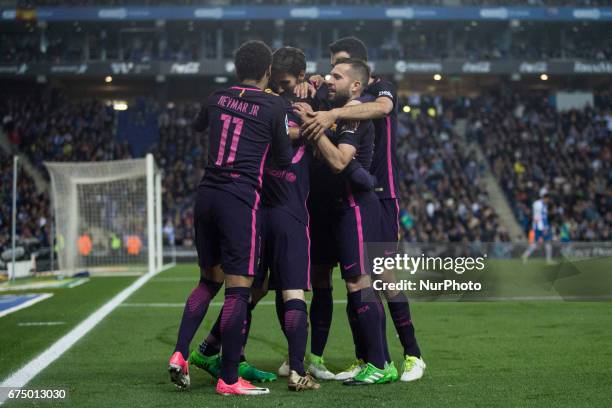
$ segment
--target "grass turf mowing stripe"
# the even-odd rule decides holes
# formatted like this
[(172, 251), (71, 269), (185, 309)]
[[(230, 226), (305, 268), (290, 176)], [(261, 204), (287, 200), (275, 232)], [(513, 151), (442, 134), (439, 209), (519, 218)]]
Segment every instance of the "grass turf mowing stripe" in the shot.
[[(92, 329), (119, 305), (140, 288), (154, 276), (165, 269), (155, 273), (143, 275), (129, 286), (124, 289), (67, 334), (61, 338), (45, 351), (2, 382), (0, 387), (22, 388), (26, 385), (37, 375), (52, 363)], [(6, 400), (0, 399), (0, 406)]]
[[(285, 379), (269, 384), (271, 394), (263, 397), (225, 398), (217, 395), (209, 375), (201, 370), (192, 369), (192, 389), (187, 392), (178, 391), (169, 380), (165, 365), (174, 347), (182, 310), (178, 308), (143, 308), (119, 307), (27, 386), (33, 389), (67, 389), (69, 397), (61, 406), (103, 408), (185, 406), (242, 408), (324, 406), (421, 407), (452, 406), (456, 408), (503, 406), (538, 407), (547, 406), (607, 406), (612, 345), (609, 341), (611, 322), (610, 303), (540, 302), (415, 302), (411, 311), (428, 370), (421, 381), (366, 387), (344, 387), (341, 382), (324, 382), (317, 392), (289, 393)], [(274, 372), (286, 356), (287, 345), (276, 318), (274, 308), (262, 307), (253, 311), (253, 321), (246, 351), (248, 360), (259, 368)], [(125, 302), (134, 303), (183, 303), (198, 280), (198, 265), (182, 265), (161, 276), (193, 276), (193, 282), (172, 282), (162, 285), (148, 283)], [(336, 306), (325, 357), (331, 371), (343, 370), (352, 360), (354, 351), (350, 331), (343, 307)], [(402, 350), (392, 323), (387, 319), (387, 332), (391, 354), (401, 373)], [(213, 307), (194, 338), (193, 348), (205, 337), (218, 316), (220, 307)], [(333, 297), (339, 300), (346, 298), (344, 285), (338, 276)], [(18, 402), (7, 406), (38, 406), (36, 402)], [(269, 294), (265, 300), (273, 300), (275, 295)]]

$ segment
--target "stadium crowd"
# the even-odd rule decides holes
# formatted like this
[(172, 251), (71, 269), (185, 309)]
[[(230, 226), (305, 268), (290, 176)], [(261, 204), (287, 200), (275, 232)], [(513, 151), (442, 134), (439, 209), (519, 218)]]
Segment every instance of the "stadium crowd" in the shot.
[(0, 103), (2, 116), (11, 118), (13, 123), (9, 137), (12, 143), (16, 145), (22, 153), (26, 154), (35, 166), (44, 174), (43, 160), (63, 161), (100, 161), (121, 159), (131, 157), (127, 143), (118, 142), (114, 137), (115, 113), (111, 106), (105, 104), (100, 100), (89, 99), (83, 100), (74, 100), (61, 93), (50, 90), (39, 97), (6, 98)]
[(453, 127), (452, 111), (447, 115), (434, 118), (422, 110), (418, 115), (400, 114), (398, 127), (401, 136), (397, 149), (402, 181), (401, 185), (402, 199), (401, 224), (404, 230), (404, 240), (418, 242), (479, 241), (486, 242), (509, 241), (510, 237), (504, 227), (499, 224), (498, 216), (490, 205), (482, 180), (483, 163), (479, 163), (473, 151), (463, 145)]
[(205, 138), (201, 139), (199, 134), (194, 132), (191, 125), (199, 109), (199, 105), (191, 103), (180, 103), (160, 110), (158, 121), (160, 134), (158, 143), (152, 148), (152, 152), (164, 172), (164, 189), (162, 202), (167, 205), (164, 215), (166, 219), (165, 225), (172, 228), (172, 234), (177, 243), (187, 244), (194, 241), (193, 216), (193, 195), (195, 187), (203, 175), (205, 163), (206, 143)]
[[(43, 161), (96, 161), (126, 158), (130, 156), (127, 144), (116, 142), (113, 131), (114, 111), (105, 106), (102, 102), (93, 100), (72, 101), (65, 95), (51, 90), (36, 98), (28, 97), (3, 98), (0, 102), (0, 116), (2, 120), (3, 132), (10, 143), (29, 159), (42, 175), (47, 175)], [(47, 246), (49, 236), (49, 197), (47, 192), (37, 190), (34, 181), (21, 165), (18, 178), (18, 208), (17, 225), (21, 243), (32, 238)], [(12, 190), (12, 157), (0, 149), (2, 167), (0, 175), (2, 189), (0, 219), (0, 252), (10, 245)]]
[(530, 6), (534, 7), (541, 6), (610, 6), (610, 0), (583, 0), (579, 2), (575, 0), (462, 0), (456, 1), (434, 0), (310, 0), (257, 0), (253, 1), (245, 0), (67, 0), (19, 0), (18, 4), (22, 7), (51, 6), (93, 6), (100, 5), (107, 6), (130, 5), (182, 5), (186, 6), (209, 5), (249, 5), (253, 4), (262, 5), (277, 5), (281, 4), (308, 5), (312, 4), (319, 5), (406, 5), (442, 6), (446, 5), (483, 6), (501, 5), (514, 6)]
[[(290, 22), (282, 31), (268, 30), (269, 22), (243, 22), (227, 27), (210, 27), (201, 23), (169, 24), (164, 28), (156, 28), (147, 22), (137, 25), (118, 23), (113, 28), (91, 24), (52, 23), (44, 30), (19, 23), (6, 30), (0, 38), (0, 63), (48, 62), (56, 64), (101, 61), (127, 61), (137, 63), (149, 63), (155, 61), (185, 62), (219, 58), (231, 58), (231, 51), (235, 45), (248, 37), (279, 45), (286, 44), (302, 48), (310, 60), (323, 58), (321, 41), (310, 33), (325, 29), (321, 22)], [(358, 22), (355, 28), (367, 39), (370, 58), (377, 60), (427, 60), (450, 59), (488, 60), (521, 59), (540, 60), (577, 58), (602, 61), (612, 59), (612, 40), (604, 23), (592, 23), (587, 25), (567, 23), (544, 26), (538, 23), (526, 22), (515, 27), (488, 22), (435, 22), (407, 24), (394, 30), (388, 30), (385, 22)], [(224, 44), (220, 51), (217, 41), (217, 29), (222, 30)], [(354, 29), (342, 22), (338, 22), (338, 30)]]
[[(435, 119), (423, 113), (415, 118), (403, 112), (400, 116), (400, 143), (398, 150), (402, 172), (403, 214), (402, 224), (407, 240), (433, 241), (488, 240), (507, 240), (507, 235), (498, 225), (496, 215), (487, 203), (487, 198), (478, 181), (482, 166), (475, 161), (472, 153), (463, 149), (452, 129), (452, 121), (442, 117)], [(11, 117), (13, 123), (9, 138), (32, 162), (44, 174), (43, 160), (65, 161), (106, 160), (126, 159), (131, 156), (128, 145), (115, 140), (113, 132), (116, 113), (102, 102), (93, 100), (71, 101), (63, 94), (48, 91), (41, 99), (12, 98), (0, 104), (2, 117)], [(151, 149), (164, 172), (163, 201), (165, 205), (165, 225), (172, 231), (173, 239), (179, 244), (193, 242), (192, 205), (192, 193), (203, 172), (205, 145), (192, 130), (190, 124), (198, 108), (196, 103), (176, 103), (158, 109), (159, 140)], [(24, 187), (23, 201), (41, 202), (41, 211), (47, 202), (46, 194), (36, 198), (32, 183)], [(29, 225), (35, 225), (39, 220), (38, 212), (23, 211), (24, 217), (30, 216)], [(11, 179), (10, 166), (2, 169), (2, 178)]]
[[(425, 242), (469, 241), (508, 241), (510, 237), (491, 206), (482, 181), (484, 163), (479, 162), (470, 144), (460, 139), (454, 129), (455, 118), (468, 116), (468, 140), (480, 143), (495, 175), (506, 193), (519, 221), (526, 231), (530, 228), (531, 204), (537, 197), (542, 186), (548, 188), (552, 196), (551, 219), (558, 239), (563, 229), (571, 240), (604, 240), (612, 238), (611, 155), (612, 112), (609, 98), (599, 99), (598, 107), (558, 114), (550, 105), (546, 96), (547, 95), (473, 99), (461, 109), (452, 109), (456, 102), (424, 101), (422, 106), (437, 106), (437, 116), (425, 109), (399, 115), (399, 139), (397, 151), (401, 176), (402, 205), (400, 222), (405, 240)], [(131, 157), (129, 145), (115, 139), (117, 112), (100, 100), (74, 101), (59, 92), (48, 90), (39, 98), (7, 98), (0, 102), (0, 112), (7, 137), (46, 176), (43, 160), (69, 161), (116, 160)], [(192, 193), (204, 170), (205, 143), (192, 130), (190, 124), (198, 109), (195, 103), (170, 103), (163, 107), (153, 104), (158, 119), (159, 141), (150, 148), (164, 172), (163, 197), (166, 235), (178, 244), (192, 245), (193, 240)], [(37, 192), (33, 180), (21, 170), (19, 188), (19, 229), (21, 237), (35, 237), (46, 243), (48, 232), (48, 194)], [(0, 249), (7, 248), (10, 235), (10, 192), (12, 169), (10, 157), (2, 152), (2, 205)]]
[[(49, 203), (47, 194), (37, 191), (34, 180), (21, 170), (18, 174), (18, 210), (16, 216), (20, 244), (29, 241), (34, 241), (43, 246), (49, 245)], [(13, 158), (0, 148), (0, 254), (11, 247), (13, 169)]]
[(470, 112), (468, 132), (470, 137), (480, 142), (494, 172), (514, 209), (517, 219), (526, 232), (531, 228), (531, 204), (539, 197), (542, 188), (546, 188), (553, 201), (549, 208), (549, 216), (556, 238), (585, 241), (597, 241), (612, 239), (612, 106), (610, 97), (600, 97), (596, 106), (559, 113), (551, 106), (548, 95), (533, 93), (496, 98), (483, 98), (474, 100)]

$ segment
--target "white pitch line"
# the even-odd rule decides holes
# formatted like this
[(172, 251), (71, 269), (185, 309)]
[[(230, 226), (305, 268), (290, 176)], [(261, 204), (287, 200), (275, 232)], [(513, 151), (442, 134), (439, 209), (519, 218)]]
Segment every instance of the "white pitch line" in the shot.
[(197, 278), (191, 277), (160, 277), (153, 279), (152, 282), (190, 282), (192, 283), (197, 281)]
[(66, 287), (71, 288), (77, 287), (85, 283), (89, 282), (90, 279), (88, 278), (82, 278), (70, 283), (70, 284)]
[(62, 325), (66, 324), (66, 322), (60, 321), (52, 321), (50, 322), (21, 322), (17, 324), (17, 325), (21, 327), (42, 326), (53, 326)]
[(2, 317), (17, 311), (28, 307), (32, 305), (42, 301), (54, 295), (51, 293), (44, 293), (37, 297), (8, 309), (1, 311), (0, 312), (0, 317)]
[[(32, 379), (45, 369), (91, 330), (118, 306), (151, 279), (156, 274), (165, 270), (173, 265), (169, 265), (154, 273), (143, 275), (129, 286), (116, 295), (109, 301), (93, 313), (77, 326), (38, 356), (0, 383), (0, 387), (21, 388), (28, 384)], [(0, 397), (0, 405), (4, 404), (5, 398)]]

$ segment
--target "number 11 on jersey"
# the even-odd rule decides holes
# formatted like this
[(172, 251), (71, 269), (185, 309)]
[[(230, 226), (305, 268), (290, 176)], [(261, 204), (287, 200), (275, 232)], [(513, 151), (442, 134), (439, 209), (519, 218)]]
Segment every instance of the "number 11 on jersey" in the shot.
[(229, 155), (228, 155), (226, 163), (228, 165), (232, 165), (235, 158), (238, 145), (244, 122), (243, 119), (225, 114), (221, 114), (220, 118), (223, 123), (222, 133), (221, 136), (218, 154), (215, 163), (218, 167), (222, 165), (225, 152), (230, 125), (234, 123), (234, 130), (232, 136)]

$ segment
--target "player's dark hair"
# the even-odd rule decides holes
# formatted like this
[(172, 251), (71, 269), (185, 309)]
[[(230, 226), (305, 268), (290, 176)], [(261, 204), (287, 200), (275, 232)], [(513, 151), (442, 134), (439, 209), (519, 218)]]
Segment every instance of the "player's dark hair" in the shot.
[(306, 70), (306, 58), (303, 51), (294, 47), (286, 46), (278, 49), (272, 54), (272, 71), (273, 75), (278, 74), (287, 73), (296, 77), (299, 77), (302, 72)]
[(343, 58), (345, 59), (340, 59), (336, 62), (335, 66), (341, 64), (346, 64), (350, 65), (351, 69), (351, 76), (354, 80), (358, 80), (364, 87), (368, 85), (369, 80), (371, 73), (369, 65), (364, 61), (359, 59), (353, 58)]
[(335, 54), (343, 51), (349, 54), (350, 58), (359, 59), (364, 61), (368, 61), (368, 54), (366, 45), (362, 41), (355, 37), (346, 37), (337, 40), (329, 45), (329, 49), (332, 54)]
[(236, 73), (238, 80), (242, 81), (247, 80), (254, 80), (258, 81), (262, 79), (272, 62), (272, 53), (269, 47), (261, 41), (247, 41), (240, 46), (235, 52), (234, 61)]

